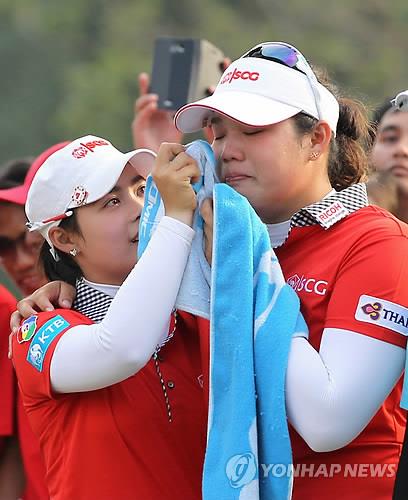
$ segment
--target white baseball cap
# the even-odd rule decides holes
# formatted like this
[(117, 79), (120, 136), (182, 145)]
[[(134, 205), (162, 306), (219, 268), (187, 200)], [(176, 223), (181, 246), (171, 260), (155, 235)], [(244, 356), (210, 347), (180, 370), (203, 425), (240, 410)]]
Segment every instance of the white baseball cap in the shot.
[[(212, 96), (183, 106), (175, 115), (175, 125), (181, 132), (195, 132), (207, 125), (210, 118), (218, 113), (249, 126), (265, 126), (280, 122), (297, 114), (303, 112), (319, 120), (326, 120), (333, 133), (336, 133), (339, 110), (338, 101), (330, 91), (320, 84), (306, 60), (296, 48), (282, 42), (265, 42), (256, 46), (231, 64), (224, 72)], [(294, 60), (287, 66), (279, 52)], [(276, 53), (276, 57), (262, 57), (262, 50), (265, 46), (265, 53)], [(252, 56), (257, 50), (260, 55)]]
[(33, 178), (27, 197), (25, 208), (30, 230), (38, 230), (50, 245), (54, 258), (57, 256), (48, 235), (50, 228), (58, 225), (62, 219), (72, 215), (72, 209), (95, 202), (110, 192), (116, 183), (127, 163), (131, 164), (142, 177), (146, 178), (151, 170), (156, 154), (148, 149), (138, 149), (127, 153), (123, 153), (114, 147), (108, 140), (91, 135), (87, 135), (73, 141), (47, 158)]

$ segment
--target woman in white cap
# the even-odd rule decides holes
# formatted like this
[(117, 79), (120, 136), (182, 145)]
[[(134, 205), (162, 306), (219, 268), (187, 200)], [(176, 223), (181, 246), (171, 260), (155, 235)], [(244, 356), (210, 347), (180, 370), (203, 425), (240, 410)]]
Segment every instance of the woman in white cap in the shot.
[[(247, 198), (268, 227), (271, 239), (287, 282), (298, 292), (303, 313), (309, 328), (309, 338), (293, 338), (286, 380), (286, 405), (292, 429), (291, 436), (294, 460), (294, 499), (391, 499), (396, 469), (401, 448), (406, 416), (399, 406), (401, 391), (399, 380), (404, 367), (406, 338), (408, 331), (408, 227), (382, 209), (368, 205), (364, 180), (368, 162), (363, 148), (369, 143), (370, 131), (362, 106), (348, 99), (338, 98), (322, 79), (320, 84), (306, 60), (296, 48), (284, 43), (269, 42), (257, 45), (227, 69), (212, 96), (184, 107), (175, 116), (176, 125), (183, 132), (193, 132), (209, 124), (214, 134), (213, 150), (220, 161), (220, 178)], [(207, 233), (211, 234), (211, 218), (207, 207)]]
[(194, 233), (191, 227), (196, 200), (190, 181), (199, 175), (198, 167), (180, 145), (163, 145), (156, 160), (153, 175), (162, 195), (166, 212), (142, 258), (135, 264), (140, 219), (144, 196), (145, 178), (155, 157), (148, 149), (121, 153), (107, 140), (90, 135), (76, 140), (50, 156), (39, 169), (30, 187), (26, 205), (27, 216), (32, 230), (38, 230), (46, 240), (43, 255), (44, 265), (49, 277), (64, 279), (76, 285), (77, 295), (73, 310), (60, 309), (38, 313), (25, 320), (14, 339), (13, 360), (30, 422), (41, 443), (47, 471), (47, 482), (51, 499), (70, 499), (199, 498), (205, 439), (205, 415), (200, 376), (200, 355), (198, 337), (189, 332), (191, 318), (172, 312)]

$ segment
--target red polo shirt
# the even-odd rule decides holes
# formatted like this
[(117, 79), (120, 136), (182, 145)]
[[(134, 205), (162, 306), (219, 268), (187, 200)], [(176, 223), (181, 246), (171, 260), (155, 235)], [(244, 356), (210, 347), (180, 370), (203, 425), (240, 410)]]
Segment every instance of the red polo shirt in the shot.
[[(371, 205), (356, 211), (326, 230), (319, 225), (293, 228), (286, 243), (276, 251), (286, 279), (297, 292), (301, 302), (301, 309), (309, 328), (309, 341), (318, 351), (324, 328), (336, 328), (354, 331), (402, 347), (406, 346), (406, 336), (397, 331), (401, 324), (404, 309), (395, 309), (400, 315), (385, 313), (388, 303), (396, 304), (401, 308), (408, 308), (408, 227), (385, 211)], [(390, 394), (372, 420), (358, 437), (346, 447), (336, 451), (325, 453), (317, 453), (311, 450), (302, 438), (292, 429), (291, 435), (295, 469), (294, 500), (315, 499), (335, 499), (360, 500), (364, 498), (391, 499), (395, 475), (403, 440), (406, 421), (406, 412), (400, 408), (401, 381)]]
[(24, 468), (26, 479), (26, 486), (22, 500), (48, 500), (49, 496), (45, 478), (45, 470), (44, 461), (41, 452), (38, 438), (34, 434), (32, 430), (25, 410), (23, 406), (20, 390), (17, 394), (17, 416), (19, 440), (20, 447)]
[[(13, 356), (25, 407), (34, 431), (38, 435), (45, 459), (50, 496), (55, 500), (68, 499), (98, 500), (171, 499), (195, 500), (201, 498), (201, 480), (206, 434), (206, 423), (202, 384), (199, 341), (195, 331), (195, 320), (187, 314), (179, 314), (175, 336), (159, 352), (159, 366), (165, 385), (172, 416), (170, 423), (163, 389), (153, 359), (135, 375), (117, 384), (95, 391), (70, 394), (54, 394), (50, 385), (50, 362), (59, 339), (70, 326), (92, 323), (89, 319), (75, 311), (58, 310), (38, 315), (36, 331), (48, 346), (39, 354), (35, 337), (20, 343), (15, 339), (13, 345)], [(55, 336), (46, 337), (52, 330), (45, 332), (41, 327), (59, 316), (59, 326), (65, 322), (69, 325)]]
[(1, 400), (0, 423), (0, 455), (2, 451), (5, 443), (5, 438), (16, 434), (15, 423), (15, 393), (16, 387), (15, 383), (13, 367), (8, 357), (8, 340), (10, 332), (9, 322), (11, 313), (16, 309), (16, 299), (4, 286), (0, 285), (0, 376)]

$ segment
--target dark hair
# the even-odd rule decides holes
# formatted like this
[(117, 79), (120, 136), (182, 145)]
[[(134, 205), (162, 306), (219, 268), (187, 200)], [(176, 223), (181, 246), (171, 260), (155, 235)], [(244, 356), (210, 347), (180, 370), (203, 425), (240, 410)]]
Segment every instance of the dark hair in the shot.
[[(332, 136), (329, 155), (328, 174), (331, 185), (338, 191), (358, 182), (365, 181), (369, 172), (369, 166), (367, 152), (371, 148), (374, 137), (374, 130), (368, 118), (367, 113), (363, 104), (352, 99), (342, 97), (334, 84), (330, 82), (326, 73), (314, 67), (314, 71), (318, 79), (336, 98), (339, 104), (339, 118), (336, 131), (336, 136)], [(311, 132), (317, 123), (316, 119), (303, 113), (294, 116), (296, 126), (300, 134), (306, 134)]]
[(391, 101), (392, 97), (384, 101), (378, 108), (376, 108), (373, 114), (373, 126), (377, 128), (379, 124), (386, 112), (393, 108)]
[(26, 157), (22, 158), (11, 160), (0, 166), (0, 189), (7, 189), (16, 187), (22, 185), (24, 182), (26, 175), (34, 160), (34, 158), (30, 157)]
[[(82, 270), (75, 261), (72, 256), (59, 250), (55, 249), (59, 257), (58, 261), (55, 260), (50, 251), (50, 246), (45, 240), (40, 253), (40, 258), (43, 264), (45, 273), (50, 281), (57, 280), (61, 280), (75, 286), (76, 280), (83, 276)], [(75, 210), (73, 210), (73, 214), (61, 221), (59, 227), (78, 234), (81, 234)]]

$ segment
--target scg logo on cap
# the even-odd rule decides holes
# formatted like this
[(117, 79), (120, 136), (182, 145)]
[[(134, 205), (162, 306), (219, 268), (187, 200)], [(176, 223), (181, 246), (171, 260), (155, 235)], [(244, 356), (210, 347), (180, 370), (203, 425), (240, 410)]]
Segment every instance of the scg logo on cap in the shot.
[(72, 156), (77, 159), (84, 158), (88, 153), (89, 152), (93, 152), (96, 147), (99, 146), (103, 146), (110, 145), (109, 141), (104, 140), (100, 139), (102, 140), (96, 140), (85, 143), (80, 143), (80, 147), (77, 148), (72, 151)]
[(225, 83), (231, 83), (233, 80), (238, 79), (254, 81), (257, 81), (260, 75), (259, 72), (242, 71), (238, 70), (235, 68), (234, 70), (227, 73), (225, 75), (220, 82), (220, 86), (221, 85)]

